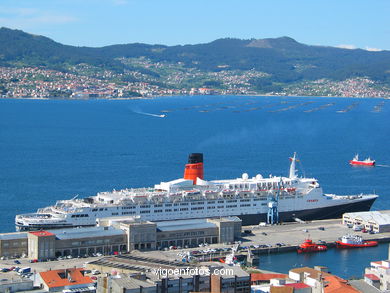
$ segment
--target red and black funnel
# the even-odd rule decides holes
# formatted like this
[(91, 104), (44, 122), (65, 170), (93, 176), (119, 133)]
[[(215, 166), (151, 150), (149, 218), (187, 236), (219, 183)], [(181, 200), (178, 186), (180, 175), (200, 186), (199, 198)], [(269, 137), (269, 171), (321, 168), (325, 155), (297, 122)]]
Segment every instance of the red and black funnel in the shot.
[(192, 153), (191, 155), (190, 153), (188, 160), (188, 164), (185, 165), (184, 175), (184, 179), (193, 180), (193, 183), (195, 186), (197, 178), (203, 179), (204, 177), (203, 158), (203, 154), (201, 153)]

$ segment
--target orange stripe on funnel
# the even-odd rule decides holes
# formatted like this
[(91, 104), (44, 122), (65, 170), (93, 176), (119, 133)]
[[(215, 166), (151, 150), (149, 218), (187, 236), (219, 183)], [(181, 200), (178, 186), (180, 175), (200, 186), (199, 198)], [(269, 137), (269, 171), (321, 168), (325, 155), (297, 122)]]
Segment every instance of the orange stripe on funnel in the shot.
[(184, 175), (184, 179), (191, 180), (192, 180), (194, 185), (196, 184), (197, 177), (198, 178), (203, 179), (204, 177), (203, 158), (203, 154), (199, 153), (193, 153), (189, 155), (188, 164), (185, 165)]

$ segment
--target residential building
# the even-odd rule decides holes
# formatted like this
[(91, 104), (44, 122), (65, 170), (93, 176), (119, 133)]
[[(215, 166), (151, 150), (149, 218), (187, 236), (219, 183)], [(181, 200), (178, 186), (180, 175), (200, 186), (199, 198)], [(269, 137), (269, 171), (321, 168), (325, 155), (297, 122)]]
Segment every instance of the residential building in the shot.
[(41, 286), (49, 292), (59, 292), (68, 293), (73, 292), (92, 293), (97, 292), (93, 281), (90, 277), (85, 275), (84, 269), (80, 268), (73, 268), (71, 269), (53, 270), (39, 273), (41, 281)]

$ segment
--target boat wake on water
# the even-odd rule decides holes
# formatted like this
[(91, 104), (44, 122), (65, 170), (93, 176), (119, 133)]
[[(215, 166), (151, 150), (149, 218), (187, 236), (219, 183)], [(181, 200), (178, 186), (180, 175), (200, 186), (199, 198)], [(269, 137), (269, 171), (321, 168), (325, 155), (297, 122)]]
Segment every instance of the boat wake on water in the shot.
[(149, 116), (161, 118), (164, 118), (168, 115), (164, 114), (157, 114), (149, 113), (140, 111), (130, 110), (133, 112), (137, 114), (139, 114)]
[(380, 167), (384, 167), (389, 168), (390, 166), (390, 165), (382, 165), (384, 164), (380, 165), (378, 164), (375, 166)]

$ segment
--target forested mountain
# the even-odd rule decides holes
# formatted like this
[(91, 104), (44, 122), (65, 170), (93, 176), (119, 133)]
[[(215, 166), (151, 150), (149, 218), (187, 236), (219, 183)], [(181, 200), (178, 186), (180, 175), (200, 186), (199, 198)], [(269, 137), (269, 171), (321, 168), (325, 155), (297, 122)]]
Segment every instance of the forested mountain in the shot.
[(0, 66), (43, 66), (48, 68), (65, 70), (67, 66), (83, 63), (115, 70), (117, 72), (123, 71), (128, 66), (119, 61), (120, 57), (133, 58), (144, 56), (154, 62), (169, 62), (176, 63), (181, 62), (185, 67), (198, 69), (203, 71), (212, 72), (224, 70), (255, 70), (269, 74), (268, 81), (263, 79), (258, 82), (275, 82), (286, 83), (324, 78), (335, 80), (343, 80), (356, 77), (367, 77), (372, 80), (385, 84), (390, 84), (390, 51), (383, 51), (375, 52), (359, 49), (354, 50), (320, 46), (312, 46), (299, 43), (288, 37), (284, 37), (272, 39), (247, 40), (233, 39), (219, 39), (207, 44), (171, 46), (142, 44), (138, 43), (132, 44), (114, 45), (98, 48), (69, 46), (61, 44), (43, 36), (32, 35), (19, 30), (13, 30), (6, 28), (0, 28)]

